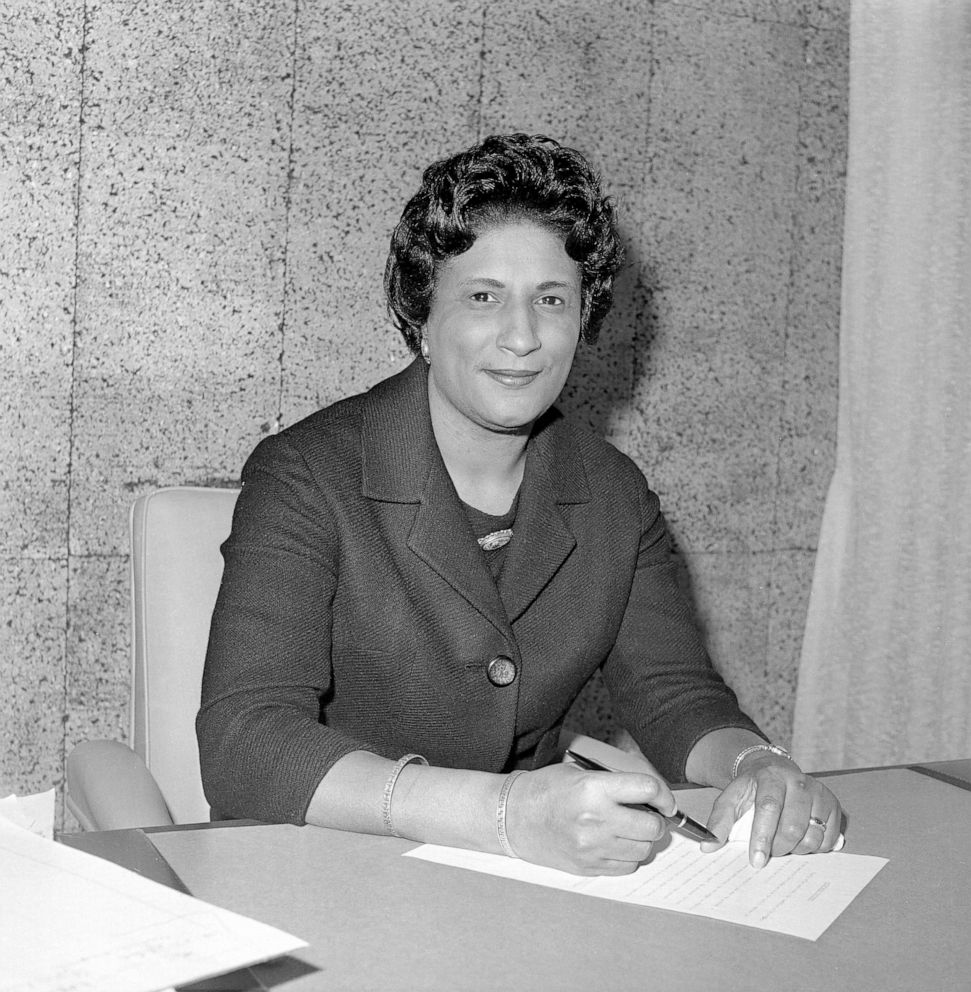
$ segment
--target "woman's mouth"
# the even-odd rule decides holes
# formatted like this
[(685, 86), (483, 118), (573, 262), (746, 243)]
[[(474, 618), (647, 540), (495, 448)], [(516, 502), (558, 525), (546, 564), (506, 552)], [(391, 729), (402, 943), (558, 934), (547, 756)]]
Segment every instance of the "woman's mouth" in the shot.
[(539, 374), (539, 371), (507, 369), (485, 369), (485, 373), (501, 385), (511, 388), (524, 388), (533, 382)]

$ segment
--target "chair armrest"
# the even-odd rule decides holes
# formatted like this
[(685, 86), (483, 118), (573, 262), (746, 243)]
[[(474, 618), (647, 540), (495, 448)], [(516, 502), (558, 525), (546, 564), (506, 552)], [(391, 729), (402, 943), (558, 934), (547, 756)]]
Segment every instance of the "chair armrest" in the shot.
[(66, 804), (84, 830), (108, 830), (173, 824), (173, 820), (157, 784), (141, 758), (125, 745), (114, 741), (101, 740), (81, 743), (74, 748), (66, 761)]

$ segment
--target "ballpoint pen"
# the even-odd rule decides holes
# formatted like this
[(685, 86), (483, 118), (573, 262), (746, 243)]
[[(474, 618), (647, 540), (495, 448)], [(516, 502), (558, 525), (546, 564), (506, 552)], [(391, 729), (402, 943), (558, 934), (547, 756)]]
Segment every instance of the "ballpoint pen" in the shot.
[[(678, 829), (699, 841), (711, 841), (720, 842), (720, 839), (705, 827), (690, 817), (678, 811), (671, 815), (666, 815), (648, 803), (639, 804), (624, 804), (636, 809), (642, 809), (656, 814), (666, 820), (672, 828)], [(609, 772), (614, 770), (572, 750), (567, 750), (566, 754), (584, 769)]]

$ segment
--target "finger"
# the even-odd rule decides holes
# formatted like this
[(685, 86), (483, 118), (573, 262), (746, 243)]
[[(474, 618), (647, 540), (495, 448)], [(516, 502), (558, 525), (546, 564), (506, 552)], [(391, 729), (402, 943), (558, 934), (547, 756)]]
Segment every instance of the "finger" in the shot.
[(837, 803), (830, 813), (827, 819), (823, 840), (820, 846), (820, 851), (828, 851), (839, 850), (843, 847), (844, 839), (841, 831), (842, 821), (842, 812), (840, 807)]
[(753, 823), (749, 844), (749, 861), (754, 868), (759, 869), (766, 865), (772, 853), (780, 820), (785, 806), (785, 787), (778, 783), (774, 782), (770, 784), (760, 784), (755, 798)]
[(596, 865), (583, 871), (583, 875), (632, 875), (647, 859), (648, 855), (636, 861), (629, 861), (617, 858), (605, 858)]
[(709, 831), (716, 835), (719, 839), (718, 843), (707, 841), (702, 843), (703, 850), (715, 850), (723, 846), (727, 841), (736, 818), (732, 807), (726, 807), (722, 810), (717, 812), (714, 806), (711, 814), (706, 825)]
[(828, 831), (827, 821), (815, 815), (811, 815), (807, 824), (804, 835), (798, 844), (793, 848), (792, 853), (799, 855), (816, 853), (823, 849), (824, 844)]
[(588, 774), (594, 774), (601, 778), (605, 793), (612, 801), (625, 806), (647, 804), (665, 815), (672, 815), (676, 808), (675, 801), (670, 789), (664, 782), (647, 775), (635, 773), (610, 773), (594, 772)]
[(798, 853), (826, 852), (841, 849), (845, 840), (841, 832), (842, 820), (842, 811), (838, 801), (824, 788), (822, 797), (818, 797), (808, 821), (804, 838), (793, 852)]
[(637, 841), (619, 837), (604, 847), (602, 860), (630, 862), (638, 865), (646, 861), (651, 855), (654, 843), (650, 841)]
[[(805, 776), (800, 775), (786, 778), (784, 805), (777, 826), (771, 849), (772, 856), (781, 856), (792, 852), (804, 840), (812, 812), (814, 799), (813, 780)], [(816, 836), (815, 841), (821, 840), (821, 836)]]
[(618, 810), (617, 816), (614, 822), (614, 831), (617, 838), (639, 843), (653, 843), (659, 841), (667, 832), (668, 827), (667, 822), (662, 816), (649, 811), (625, 806)]
[(821, 800), (833, 799), (821, 807), (819, 796), (806, 825), (805, 835), (792, 853), (800, 854), (842, 850), (845, 839), (841, 831), (842, 821), (842, 811), (838, 801), (825, 789)]
[(705, 840), (700, 842), (700, 848), (703, 853), (712, 853), (724, 847), (728, 841), (733, 824), (733, 822), (726, 826), (723, 821), (719, 822), (715, 822), (710, 818), (706, 826), (710, 833), (716, 834), (717, 840)]
[(718, 842), (702, 842), (701, 848), (703, 852), (708, 853), (720, 849), (726, 843), (735, 823), (751, 804), (753, 794), (747, 789), (741, 791), (732, 784), (717, 797), (706, 824), (707, 828), (719, 838)]

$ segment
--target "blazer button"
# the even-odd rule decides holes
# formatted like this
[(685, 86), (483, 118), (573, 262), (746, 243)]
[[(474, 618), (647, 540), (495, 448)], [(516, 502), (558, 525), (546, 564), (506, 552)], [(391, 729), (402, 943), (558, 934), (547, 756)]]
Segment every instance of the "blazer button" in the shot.
[(490, 682), (495, 686), (502, 687), (509, 685), (515, 680), (517, 673), (517, 668), (512, 659), (503, 655), (498, 655), (487, 665), (487, 675)]

